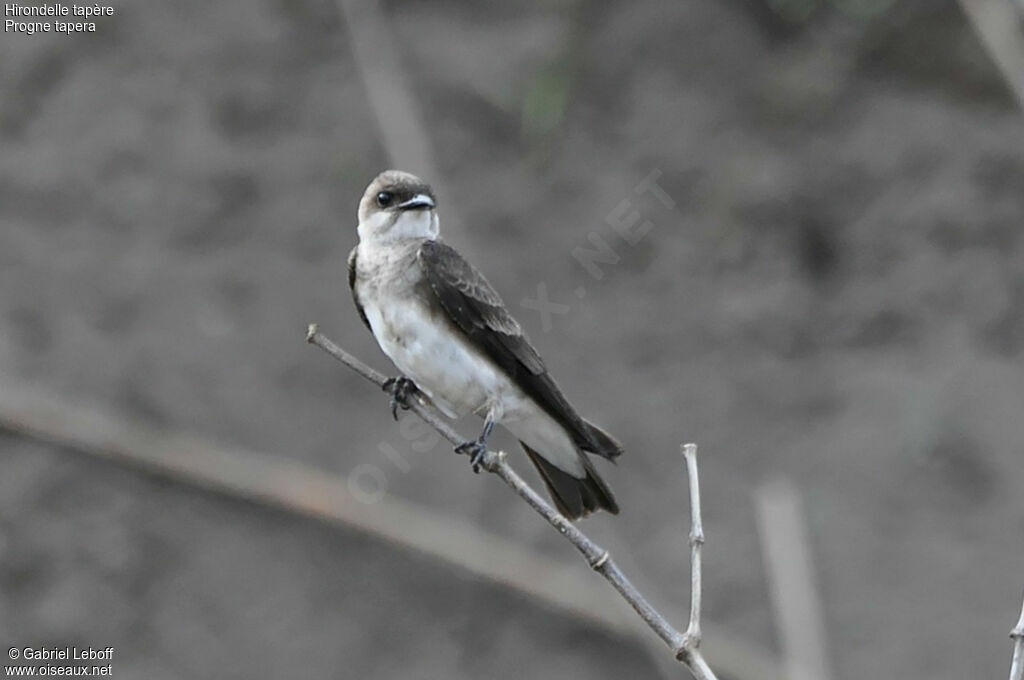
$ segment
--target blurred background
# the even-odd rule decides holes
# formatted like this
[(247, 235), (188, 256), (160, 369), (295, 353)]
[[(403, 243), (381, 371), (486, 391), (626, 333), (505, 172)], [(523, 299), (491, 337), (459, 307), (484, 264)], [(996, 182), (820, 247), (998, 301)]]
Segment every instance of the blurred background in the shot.
[[(490, 475), (473, 476), (466, 461), (416, 422), (393, 424), (380, 391), (303, 341), (308, 322), (386, 374), (394, 373), (352, 308), (344, 270), (364, 186), (391, 165), (423, 175), (438, 191), (443, 235), (490, 277), (578, 409), (620, 437), (628, 451), (615, 468), (597, 462), (624, 510), (581, 523), (682, 627), (688, 594), (686, 479), (679, 444), (700, 444), (706, 543), (704, 592), (709, 662), (732, 680), (789, 677), (793, 651), (778, 574), (802, 568), (810, 625), (816, 678), (1005, 678), (1024, 579), (1024, 364), (1024, 69), (1024, 25), (1014, 0), (747, 0), (498, 2), (317, 0), (139, 2), (121, 3), (88, 34), (3, 34), (0, 49), (0, 640), (12, 646), (113, 646), (115, 678), (577, 678), (680, 677), (666, 650), (546, 524)], [(514, 467), (537, 482), (517, 447), (501, 435)], [(779, 552), (803, 564), (775, 564)]]

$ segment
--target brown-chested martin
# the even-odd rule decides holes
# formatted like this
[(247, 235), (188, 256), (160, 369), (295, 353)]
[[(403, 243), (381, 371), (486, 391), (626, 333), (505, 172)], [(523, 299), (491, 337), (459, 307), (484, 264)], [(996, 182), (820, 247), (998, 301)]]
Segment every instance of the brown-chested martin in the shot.
[(517, 437), (541, 475), (559, 511), (574, 520), (600, 508), (618, 514), (615, 498), (586, 455), (595, 454), (614, 461), (623, 451), (617, 440), (580, 416), (563, 395), (538, 354), (489, 282), (453, 248), (440, 241), (436, 200), (429, 186), (414, 175), (389, 169), (371, 181), (359, 205), (358, 244), (348, 258), (349, 281), (358, 314), (403, 376), (387, 382), (393, 398), (392, 410), (406, 398), (414, 385), (450, 418), (474, 413), (486, 419), (480, 437), (456, 448), (470, 454), (476, 471), (494, 426), (499, 423)]

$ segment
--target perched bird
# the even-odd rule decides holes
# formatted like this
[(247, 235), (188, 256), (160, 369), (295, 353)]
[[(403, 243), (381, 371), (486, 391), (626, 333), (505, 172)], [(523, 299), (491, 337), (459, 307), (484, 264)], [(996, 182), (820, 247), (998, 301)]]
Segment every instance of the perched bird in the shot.
[(392, 395), (392, 415), (417, 388), (446, 415), (453, 418), (473, 413), (486, 419), (480, 437), (455, 447), (458, 452), (470, 454), (474, 471), (478, 471), (493, 426), (499, 423), (517, 438), (540, 473), (557, 508), (566, 518), (577, 519), (601, 508), (617, 514), (619, 510), (612, 492), (600, 477), (586, 454), (595, 454), (614, 461), (622, 452), (622, 446), (611, 436), (581, 417), (572, 407), (550, 375), (544, 363), (489, 282), (453, 248), (440, 241), (436, 200), (429, 186), (414, 175), (389, 169), (372, 180), (358, 206), (358, 243), (348, 258), (349, 281), (357, 312), (402, 375), (388, 381), (385, 387)]

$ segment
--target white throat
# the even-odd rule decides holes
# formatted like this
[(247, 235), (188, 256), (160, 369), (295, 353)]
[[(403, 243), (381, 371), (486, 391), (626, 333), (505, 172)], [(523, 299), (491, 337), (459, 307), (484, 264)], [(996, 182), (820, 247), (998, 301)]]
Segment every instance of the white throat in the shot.
[(380, 244), (407, 239), (437, 239), (439, 232), (439, 221), (435, 210), (409, 210), (397, 213), (382, 210), (375, 213), (359, 223), (357, 231), (361, 242), (376, 243)]

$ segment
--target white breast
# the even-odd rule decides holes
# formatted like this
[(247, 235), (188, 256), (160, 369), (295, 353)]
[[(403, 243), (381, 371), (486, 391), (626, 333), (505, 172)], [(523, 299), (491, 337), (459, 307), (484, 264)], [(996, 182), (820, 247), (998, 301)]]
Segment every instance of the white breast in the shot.
[(413, 298), (388, 300), (384, 305), (378, 300), (365, 300), (365, 312), (381, 348), (401, 372), (415, 381), (448, 416), (452, 417), (485, 412), (489, 403), (501, 394), (507, 379), (499, 375), (494, 366), (460, 338), (456, 336), (420, 302)]

